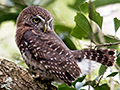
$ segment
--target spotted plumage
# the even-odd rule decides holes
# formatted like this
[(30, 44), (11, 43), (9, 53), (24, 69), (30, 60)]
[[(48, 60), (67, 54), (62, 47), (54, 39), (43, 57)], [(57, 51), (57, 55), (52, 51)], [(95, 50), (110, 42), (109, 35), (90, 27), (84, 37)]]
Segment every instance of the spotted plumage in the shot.
[[(104, 65), (111, 66), (114, 64), (115, 60), (115, 50), (111, 49), (102, 49), (98, 50), (90, 49), (77, 50), (73, 51), (69, 49), (57, 35), (54, 31), (53, 29), (53, 25), (52, 21), (53, 21), (51, 14), (46, 10), (40, 7), (36, 6), (29, 6), (22, 11), (18, 17), (17, 22), (16, 41), (17, 45), (19, 48), (22, 56), (29, 68), (33, 70), (42, 77), (46, 80), (49, 80), (59, 82), (64, 82), (68, 85), (70, 86), (72, 85), (72, 81), (75, 81), (80, 75), (89, 73), (89, 68), (87, 68), (89, 62), (87, 62), (87, 60), (91, 62), (94, 61), (101, 63)], [(93, 68), (94, 65), (92, 64), (91, 68)]]

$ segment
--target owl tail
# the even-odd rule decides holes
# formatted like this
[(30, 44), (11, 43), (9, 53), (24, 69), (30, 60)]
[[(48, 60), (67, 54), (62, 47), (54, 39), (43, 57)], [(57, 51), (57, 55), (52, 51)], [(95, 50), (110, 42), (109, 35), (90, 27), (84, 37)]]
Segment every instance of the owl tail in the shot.
[(109, 66), (113, 66), (113, 65), (116, 60), (116, 55), (115, 57), (116, 53), (116, 50), (112, 49), (96, 49), (98, 50), (92, 49), (85, 49), (81, 50), (77, 50), (73, 51), (73, 53), (75, 57), (76, 61), (77, 59), (79, 63), (82, 59), (87, 59), (98, 62), (104, 65)]

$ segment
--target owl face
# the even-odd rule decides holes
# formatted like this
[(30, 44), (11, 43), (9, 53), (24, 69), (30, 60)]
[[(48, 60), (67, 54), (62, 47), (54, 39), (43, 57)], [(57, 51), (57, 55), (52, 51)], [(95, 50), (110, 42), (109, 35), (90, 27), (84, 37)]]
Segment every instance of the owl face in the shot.
[[(26, 25), (30, 27), (34, 27), (35, 28), (43, 31), (44, 32), (48, 31), (53, 29), (53, 24), (52, 23), (53, 19), (50, 13), (46, 10), (40, 7), (36, 6), (32, 6), (32, 7), (24, 9), (19, 16), (17, 21), (20, 23), (23, 23), (21, 24)], [(18, 24), (17, 26), (19, 26)]]
[(30, 21), (31, 25), (37, 27), (37, 29), (42, 30), (44, 32), (45, 32), (52, 29), (52, 20), (54, 19), (50, 18), (49, 20), (45, 20), (42, 16), (38, 15), (33, 16), (33, 14), (30, 18)]

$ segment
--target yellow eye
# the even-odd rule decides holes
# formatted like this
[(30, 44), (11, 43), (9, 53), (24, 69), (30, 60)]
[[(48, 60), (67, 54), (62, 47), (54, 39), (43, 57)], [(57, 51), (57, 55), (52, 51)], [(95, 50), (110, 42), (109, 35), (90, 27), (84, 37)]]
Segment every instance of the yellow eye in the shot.
[(37, 24), (38, 22), (39, 24), (40, 20), (39, 18), (35, 18), (34, 17), (33, 22)]

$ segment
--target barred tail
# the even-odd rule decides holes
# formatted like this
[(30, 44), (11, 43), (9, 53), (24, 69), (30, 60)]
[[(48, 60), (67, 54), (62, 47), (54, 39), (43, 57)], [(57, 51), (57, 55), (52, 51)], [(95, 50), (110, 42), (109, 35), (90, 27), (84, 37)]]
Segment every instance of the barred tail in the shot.
[(116, 50), (112, 49), (96, 49), (98, 50), (92, 49), (85, 49), (81, 50), (77, 50), (73, 51), (73, 53), (75, 57), (75, 59), (80, 61), (82, 59), (89, 59), (100, 63), (107, 66), (113, 66), (113, 65), (116, 60), (116, 56), (115, 58), (116, 52)]

